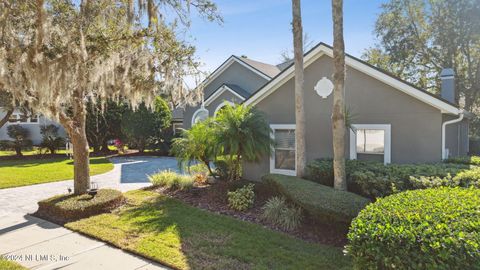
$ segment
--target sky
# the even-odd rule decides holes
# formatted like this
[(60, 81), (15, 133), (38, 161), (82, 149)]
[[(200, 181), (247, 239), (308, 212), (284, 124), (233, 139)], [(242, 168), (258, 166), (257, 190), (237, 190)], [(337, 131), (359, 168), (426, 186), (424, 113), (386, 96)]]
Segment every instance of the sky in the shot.
[[(277, 64), (281, 62), (280, 54), (284, 51), (293, 47), (291, 24), (292, 17), (291, 10), (291, 0), (214, 0), (225, 22), (221, 25), (206, 21), (199, 17), (193, 16), (191, 28), (182, 37), (197, 47), (197, 56), (203, 64), (202, 70), (211, 72), (222, 63), (231, 55), (245, 55), (252, 59), (272, 64)], [(387, 0), (344, 0), (344, 33), (346, 52), (355, 56), (360, 56), (365, 49), (375, 44), (375, 37), (373, 33), (376, 18), (381, 11), (379, 6)], [(331, 0), (303, 0), (301, 4), (303, 25), (304, 31), (315, 44), (321, 41), (329, 44), (333, 43), (331, 8)]]

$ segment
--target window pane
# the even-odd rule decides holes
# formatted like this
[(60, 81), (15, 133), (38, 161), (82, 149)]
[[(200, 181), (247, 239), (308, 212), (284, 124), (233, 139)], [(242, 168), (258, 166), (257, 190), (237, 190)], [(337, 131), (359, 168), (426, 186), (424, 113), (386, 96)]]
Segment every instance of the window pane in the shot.
[(198, 112), (194, 120), (194, 122), (195, 124), (206, 120), (208, 117), (208, 111), (202, 111)]
[(38, 115), (32, 115), (31, 120), (30, 118), (30, 122), (35, 123), (39, 122), (38, 121)]
[(359, 129), (357, 132), (357, 153), (376, 153), (380, 154), (384, 153), (384, 146), (385, 130), (378, 130)]
[(366, 152), (365, 151), (365, 130), (361, 129), (358, 129), (356, 132), (356, 148), (358, 153)]
[(287, 149), (295, 149), (295, 131), (293, 130), (275, 130), (275, 143), (276, 147), (274, 148)]
[(17, 114), (12, 114), (9, 119), (8, 121), (11, 123), (14, 123), (18, 121)]
[(295, 151), (293, 150), (280, 150), (276, 149), (275, 152), (275, 167), (276, 169), (295, 170)]

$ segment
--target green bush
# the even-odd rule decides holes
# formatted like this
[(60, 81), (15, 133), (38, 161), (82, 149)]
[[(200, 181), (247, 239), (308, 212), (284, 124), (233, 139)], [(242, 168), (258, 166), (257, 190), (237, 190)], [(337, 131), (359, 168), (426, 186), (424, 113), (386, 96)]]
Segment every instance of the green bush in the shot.
[[(393, 164), (385, 165), (382, 163), (370, 161), (347, 160), (346, 167), (347, 184), (350, 191), (369, 198), (374, 198), (387, 196), (401, 191), (415, 189), (421, 189), (439, 186), (464, 186), (465, 181), (461, 182), (453, 179), (456, 175), (470, 170), (471, 166), (463, 164)], [(312, 162), (307, 165), (307, 179), (316, 182), (328, 185), (333, 187), (333, 173), (332, 160), (328, 159), (320, 159)], [(468, 177), (475, 177), (476, 173), (470, 173)]]
[(42, 126), (41, 129), (42, 140), (40, 146), (40, 147), (45, 148), (49, 150), (51, 154), (55, 154), (56, 151), (60, 148), (65, 145), (65, 139), (62, 137), (58, 136), (59, 127), (52, 124), (44, 126)]
[(452, 188), (442, 187), (442, 188), (408, 191), (383, 198), (365, 208), (352, 223), (348, 236), (349, 242), (346, 248), (346, 252), (353, 257), (354, 264), (356, 269), (480, 269), (480, 189)]
[(161, 186), (170, 189), (177, 189), (181, 190), (193, 188), (194, 179), (190, 176), (182, 175), (177, 173), (173, 171), (167, 170), (169, 171), (164, 171), (154, 174), (148, 177), (153, 186)]
[(30, 134), (29, 130), (19, 125), (9, 125), (7, 128), (7, 135), (13, 140), (4, 140), (0, 141), (0, 150), (14, 150), (17, 156), (23, 156), (22, 151), (24, 150), (28, 150), (32, 149), (33, 143), (29, 138)]
[(330, 187), (295, 177), (275, 174), (268, 174), (261, 179), (269, 184), (280, 193), (301, 207), (315, 219), (324, 222), (328, 222), (333, 221), (348, 224), (370, 201), (367, 199), (351, 192), (339, 191)]
[(190, 165), (188, 169), (190, 174), (194, 175), (197, 174), (204, 174), (208, 175), (209, 173), (208, 167), (205, 164), (201, 163), (197, 163), (199, 164)]
[(243, 187), (231, 192), (227, 192), (228, 200), (228, 205), (233, 209), (239, 211), (243, 211), (248, 209), (252, 207), (254, 203), (255, 196), (254, 189), (254, 184), (248, 184)]
[(111, 189), (99, 189), (96, 195), (82, 194), (84, 195), (60, 195), (37, 202), (39, 207), (36, 215), (61, 224), (68, 222), (73, 221), (102, 213), (108, 212), (122, 204), (124, 201), (123, 195), (120, 191)]
[(462, 157), (455, 157), (445, 160), (446, 163), (465, 164), (472, 165), (480, 165), (480, 156), (466, 156)]
[(262, 218), (268, 222), (278, 226), (285, 230), (290, 231), (295, 229), (301, 224), (302, 212), (301, 208), (294, 207), (290, 207), (287, 203), (285, 197), (271, 197), (262, 208)]

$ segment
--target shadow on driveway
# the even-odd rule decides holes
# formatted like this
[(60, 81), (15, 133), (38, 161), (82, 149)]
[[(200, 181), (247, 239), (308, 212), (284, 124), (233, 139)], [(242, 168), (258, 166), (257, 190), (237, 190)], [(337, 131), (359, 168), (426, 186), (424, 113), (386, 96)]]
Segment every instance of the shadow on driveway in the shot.
[(144, 157), (120, 157), (112, 158), (111, 160), (115, 165), (119, 164), (121, 167), (120, 183), (149, 183), (148, 176), (161, 171), (170, 170), (180, 172), (176, 159), (172, 157), (151, 157), (148, 156)]

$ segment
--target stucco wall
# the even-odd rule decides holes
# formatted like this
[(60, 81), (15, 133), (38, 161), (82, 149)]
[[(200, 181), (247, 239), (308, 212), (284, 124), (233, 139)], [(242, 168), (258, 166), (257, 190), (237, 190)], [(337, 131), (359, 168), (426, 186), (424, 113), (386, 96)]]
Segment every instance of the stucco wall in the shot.
[[(216, 78), (207, 85), (204, 90), (205, 94), (204, 95), (206, 99), (223, 84), (234, 84), (248, 92), (252, 93), (265, 84), (268, 81), (249, 69), (235, 62)], [(205, 107), (209, 110), (210, 116), (213, 116), (216, 107), (225, 100), (227, 100), (236, 103), (240, 102), (239, 98), (230, 93), (225, 92), (214, 100), (210, 105)], [(184, 117), (184, 128), (187, 129), (191, 128), (192, 117), (196, 110), (200, 109), (200, 103), (196, 106), (189, 106), (185, 108)]]
[[(38, 123), (14, 123), (20, 125), (25, 128), (29, 130), (29, 138), (34, 143), (32, 144), (37, 145), (41, 143), (42, 137), (40, 130), (41, 126), (53, 124), (60, 126), (59, 135), (65, 137), (66, 135), (65, 131), (64, 131), (63, 127), (54, 121), (48, 119), (40, 115)], [(7, 129), (9, 125), (15, 125), (12, 123), (7, 123), (2, 127), (0, 129), (0, 140), (11, 140), (7, 133)], [(0, 118), (3, 118), (6, 113), (0, 107)]]
[[(446, 126), (446, 130), (445, 134), (446, 136), (445, 141), (445, 145), (449, 152), (449, 157), (463, 156), (467, 155), (469, 151), (468, 127), (469, 123), (468, 119), (464, 118), (461, 122), (452, 124)], [(443, 115), (443, 122), (459, 118), (457, 116)]]
[[(408, 95), (360, 72), (347, 66), (347, 72), (345, 88), (346, 103), (353, 116), (352, 124), (391, 124), (391, 163), (415, 163), (441, 161), (441, 131), (442, 115), (440, 111)], [(311, 161), (317, 158), (333, 156), (331, 123), (332, 103), (332, 94), (326, 99), (320, 98), (313, 90), (316, 83), (321, 77), (326, 77), (333, 81), (333, 66), (332, 59), (327, 56), (323, 56), (305, 69), (305, 99), (306, 121), (306, 139), (307, 161)], [(269, 96), (257, 104), (257, 108), (265, 112), (271, 124), (295, 124), (294, 97), (294, 79), (292, 78)], [(244, 164), (244, 177), (253, 180), (257, 180), (263, 175), (269, 172), (269, 157), (265, 157), (262, 161), (256, 164)], [(349, 144), (347, 139), (346, 156), (349, 157)]]

